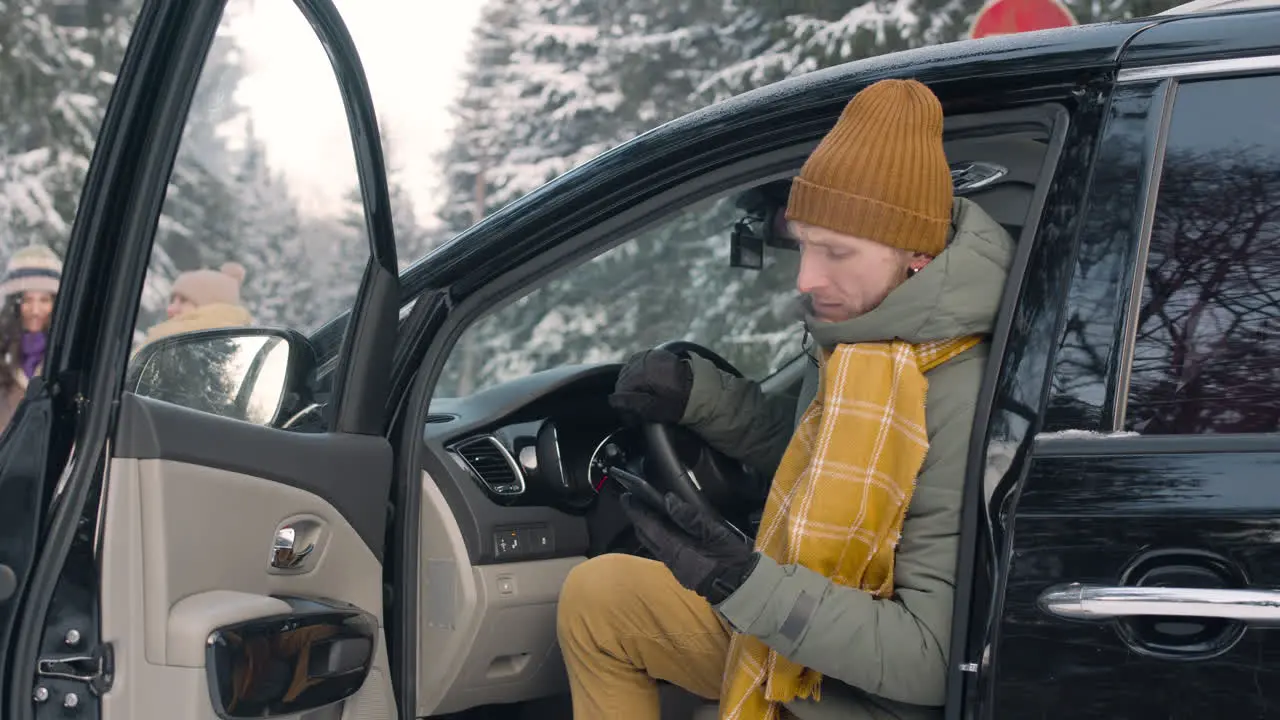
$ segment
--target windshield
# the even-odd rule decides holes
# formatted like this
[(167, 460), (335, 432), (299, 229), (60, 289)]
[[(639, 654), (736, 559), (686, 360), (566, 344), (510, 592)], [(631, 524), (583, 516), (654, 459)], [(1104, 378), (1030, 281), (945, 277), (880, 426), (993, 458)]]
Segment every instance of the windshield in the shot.
[(798, 253), (770, 248), (758, 269), (731, 266), (729, 257), (731, 230), (744, 214), (734, 193), (689, 205), (600, 255), (556, 275), (468, 327), (449, 356), (437, 388), (437, 395), (458, 397), (554, 367), (624, 361), (632, 353), (672, 340), (693, 341), (725, 357), (749, 378), (763, 379), (801, 353), (802, 328), (794, 301)]

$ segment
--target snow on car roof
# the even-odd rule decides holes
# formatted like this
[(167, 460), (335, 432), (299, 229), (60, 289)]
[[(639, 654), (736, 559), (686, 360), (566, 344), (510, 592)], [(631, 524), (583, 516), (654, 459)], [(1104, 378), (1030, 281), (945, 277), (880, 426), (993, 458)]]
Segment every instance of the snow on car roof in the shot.
[(1193, 0), (1157, 14), (1158, 15), (1178, 15), (1235, 10), (1253, 9), (1275, 7), (1280, 7), (1280, 0)]

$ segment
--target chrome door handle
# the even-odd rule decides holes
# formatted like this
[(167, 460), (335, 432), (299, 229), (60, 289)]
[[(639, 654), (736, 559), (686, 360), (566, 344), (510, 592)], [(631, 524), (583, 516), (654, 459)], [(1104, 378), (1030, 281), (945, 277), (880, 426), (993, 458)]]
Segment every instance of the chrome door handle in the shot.
[(1072, 583), (1049, 587), (1038, 598), (1039, 608), (1056, 617), (1084, 620), (1104, 620), (1141, 616), (1166, 616), (1228, 619), (1255, 624), (1280, 624), (1280, 590), (1216, 588), (1182, 588), (1107, 586)]
[(314, 551), (319, 528), (319, 524), (303, 520), (291, 525), (282, 526), (276, 530), (269, 560), (271, 567), (278, 569), (296, 569)]

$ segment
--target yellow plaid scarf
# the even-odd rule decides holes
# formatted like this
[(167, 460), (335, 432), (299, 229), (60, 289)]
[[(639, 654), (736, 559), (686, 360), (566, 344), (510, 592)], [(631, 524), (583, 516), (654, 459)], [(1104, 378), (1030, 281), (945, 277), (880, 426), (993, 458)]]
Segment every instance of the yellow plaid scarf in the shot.
[[(796, 429), (772, 482), (755, 548), (781, 564), (800, 564), (842, 585), (859, 588), (880, 597), (892, 597), (894, 558), (908, 504), (929, 446), (925, 422), (926, 373), (980, 343), (983, 336), (975, 335), (914, 345), (900, 341), (840, 345), (822, 356), (819, 389)], [(757, 638), (737, 633), (732, 637), (721, 697), (721, 717), (725, 720), (773, 720), (779, 716), (780, 704), (799, 698), (818, 698), (822, 675), (782, 657)]]

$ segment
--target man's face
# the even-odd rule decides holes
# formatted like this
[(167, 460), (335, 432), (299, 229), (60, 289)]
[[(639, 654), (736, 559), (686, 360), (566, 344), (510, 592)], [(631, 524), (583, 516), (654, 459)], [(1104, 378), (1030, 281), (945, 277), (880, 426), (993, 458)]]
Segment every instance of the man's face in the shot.
[(54, 297), (52, 293), (39, 291), (27, 291), (22, 294), (20, 304), (20, 317), (23, 331), (35, 333), (44, 332), (48, 329), (51, 314), (53, 309)]
[(827, 229), (795, 221), (787, 223), (787, 234), (796, 240), (801, 250), (801, 262), (796, 284), (799, 291), (810, 297), (814, 317), (825, 322), (840, 322), (860, 316), (874, 309), (898, 286), (908, 278), (908, 268), (918, 270), (930, 261), (928, 256), (912, 253), (863, 238), (843, 234)]

